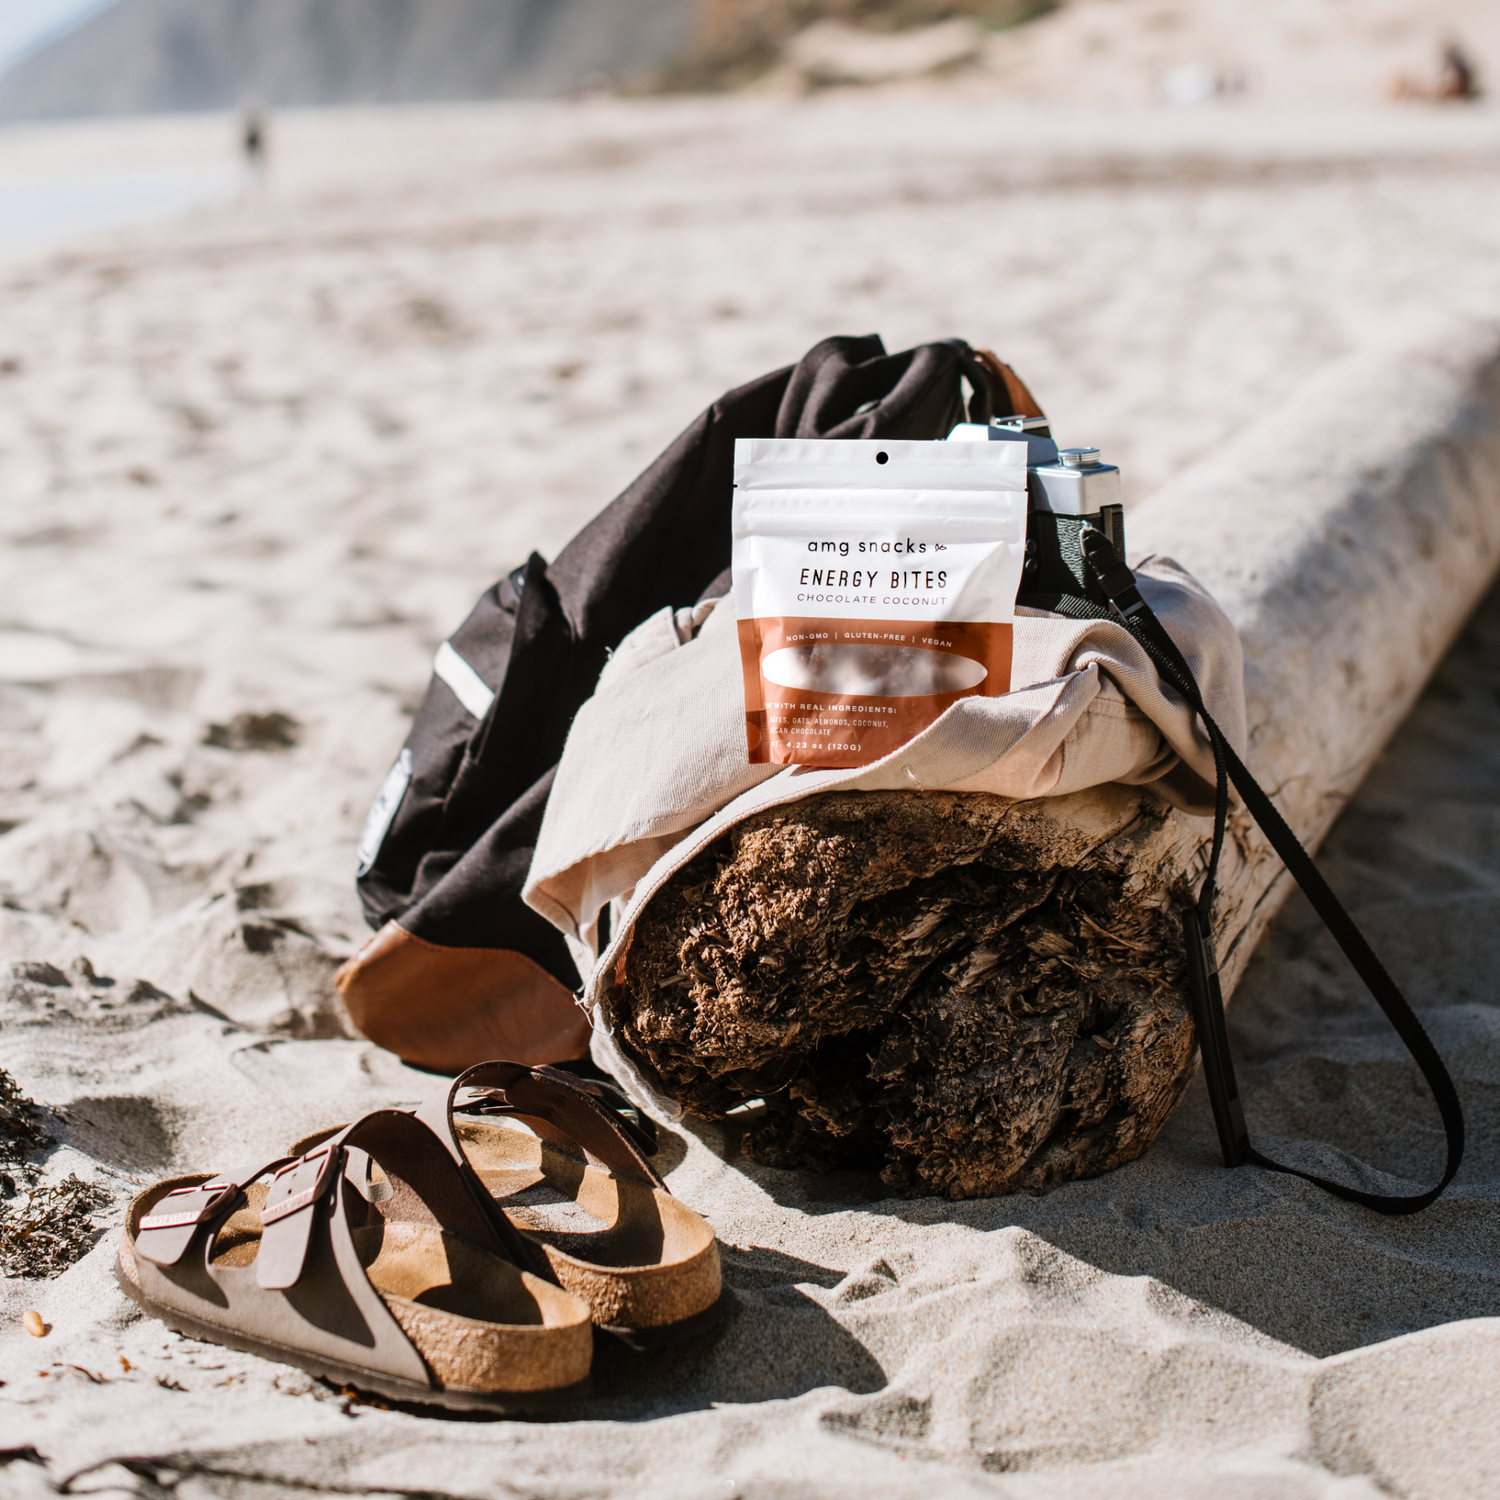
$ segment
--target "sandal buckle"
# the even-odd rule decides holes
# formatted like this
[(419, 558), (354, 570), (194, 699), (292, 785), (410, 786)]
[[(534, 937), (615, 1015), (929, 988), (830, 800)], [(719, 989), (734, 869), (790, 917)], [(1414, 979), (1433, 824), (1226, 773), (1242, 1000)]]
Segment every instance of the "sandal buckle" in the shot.
[(295, 1172), (322, 1158), (316, 1178), (308, 1187), (301, 1189), (274, 1203), (268, 1203), (260, 1211), (262, 1226), (268, 1226), (308, 1207), (320, 1199), (333, 1179), (336, 1154), (332, 1146), (325, 1143), (274, 1173), (273, 1184), (283, 1176)]
[(218, 1210), (239, 1189), (237, 1184), (215, 1180), (204, 1184), (171, 1190), (162, 1201), (185, 1195), (207, 1193), (212, 1195), (207, 1201), (194, 1208), (171, 1212), (154, 1214), (141, 1218), (138, 1231), (178, 1228), (198, 1224)]
[(325, 1143), (307, 1152), (277, 1169), (273, 1175), (273, 1182), (288, 1173), (294, 1172), (304, 1165), (322, 1156), (329, 1154), (332, 1149), (331, 1145)]

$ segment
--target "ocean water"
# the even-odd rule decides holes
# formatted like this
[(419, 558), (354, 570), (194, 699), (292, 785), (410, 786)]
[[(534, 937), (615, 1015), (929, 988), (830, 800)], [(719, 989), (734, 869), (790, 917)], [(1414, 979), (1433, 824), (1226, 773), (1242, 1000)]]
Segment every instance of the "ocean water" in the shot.
[(16, 249), (31, 249), (91, 231), (139, 221), (172, 216), (202, 205), (225, 201), (248, 189), (247, 179), (241, 172), (229, 170), (124, 171), (46, 175), (35, 172), (8, 172), (0, 167), (0, 253)]

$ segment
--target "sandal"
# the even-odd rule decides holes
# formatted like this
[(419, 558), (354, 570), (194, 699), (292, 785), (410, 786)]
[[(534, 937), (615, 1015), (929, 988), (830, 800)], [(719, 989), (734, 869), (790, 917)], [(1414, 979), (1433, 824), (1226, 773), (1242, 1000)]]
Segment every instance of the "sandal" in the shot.
[[(530, 1265), (588, 1304), (595, 1325), (641, 1351), (677, 1342), (713, 1328), (728, 1312), (716, 1240), (711, 1226), (674, 1196), (647, 1158), (656, 1145), (645, 1126), (611, 1104), (616, 1090), (557, 1068), (498, 1061), (474, 1065), (414, 1111), (475, 1179), (500, 1231), (518, 1232), (531, 1249)], [(291, 1148), (300, 1151), (322, 1138), (314, 1134)], [(535, 1134), (501, 1122), (510, 1116)]]
[[(606, 1104), (599, 1085), (552, 1067), (492, 1061), (472, 1067), (455, 1079), (445, 1096), (434, 1095), (416, 1114), (472, 1168), (505, 1217), (540, 1248), (559, 1284), (589, 1305), (596, 1325), (640, 1350), (677, 1342), (714, 1326), (726, 1313), (716, 1237), (708, 1223), (674, 1196), (643, 1151), (641, 1133)], [(534, 1135), (502, 1122), (504, 1116), (519, 1121)]]
[(511, 1413), (542, 1409), (587, 1395), (593, 1342), (588, 1307), (562, 1288), (523, 1269), (528, 1249), (513, 1229), (506, 1233), (434, 1132), (405, 1111), (378, 1109), (309, 1152), (227, 1175), (179, 1177), (158, 1183), (136, 1197), (128, 1211), (115, 1270), (120, 1287), (147, 1312), (185, 1335), (249, 1352), (396, 1400)]

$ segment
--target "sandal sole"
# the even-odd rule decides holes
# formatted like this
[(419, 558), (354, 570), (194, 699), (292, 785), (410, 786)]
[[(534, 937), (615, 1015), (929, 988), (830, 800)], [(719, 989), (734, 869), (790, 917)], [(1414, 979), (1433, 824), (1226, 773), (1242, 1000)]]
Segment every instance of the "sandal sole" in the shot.
[(595, 1324), (600, 1332), (608, 1334), (637, 1352), (650, 1352), (674, 1346), (713, 1331), (727, 1318), (734, 1305), (733, 1293), (726, 1286), (714, 1303), (697, 1313), (671, 1324), (641, 1328)]
[(209, 1323), (159, 1303), (147, 1296), (125, 1271), (118, 1255), (114, 1263), (115, 1280), (124, 1294), (150, 1316), (183, 1335), (298, 1369), (319, 1378), (405, 1403), (442, 1407), (456, 1411), (483, 1411), (501, 1415), (527, 1415), (567, 1407), (593, 1394), (591, 1376), (570, 1386), (535, 1392), (489, 1392), (458, 1388), (433, 1387), (342, 1364), (306, 1352), (249, 1337), (221, 1325)]

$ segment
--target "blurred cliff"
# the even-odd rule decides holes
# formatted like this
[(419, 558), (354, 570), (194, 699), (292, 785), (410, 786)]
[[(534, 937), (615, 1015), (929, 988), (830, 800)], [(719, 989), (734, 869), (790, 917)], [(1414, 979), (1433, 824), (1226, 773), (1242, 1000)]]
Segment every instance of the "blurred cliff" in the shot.
[(0, 118), (50, 118), (221, 109), (253, 97), (275, 106), (389, 103), (562, 94), (594, 85), (654, 77), (690, 43), (699, 0), (120, 0), (22, 60), (0, 79)]

